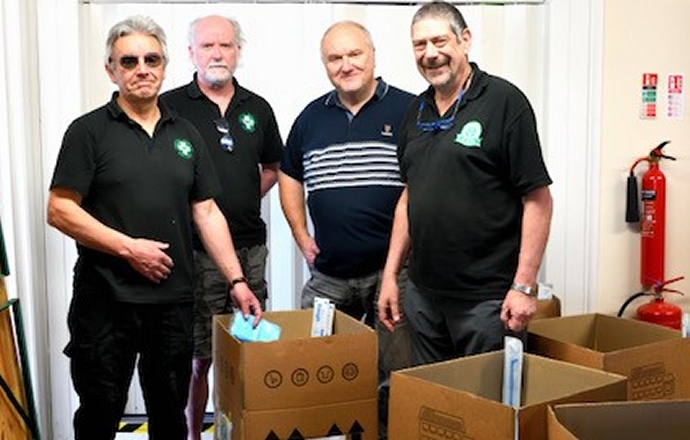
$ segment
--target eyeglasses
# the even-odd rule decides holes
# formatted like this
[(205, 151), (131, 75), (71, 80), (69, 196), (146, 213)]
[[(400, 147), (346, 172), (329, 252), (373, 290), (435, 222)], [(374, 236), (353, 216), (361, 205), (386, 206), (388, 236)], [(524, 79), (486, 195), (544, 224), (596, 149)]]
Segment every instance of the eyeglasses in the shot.
[(461, 92), (455, 104), (453, 112), (450, 117), (445, 118), (434, 121), (421, 121), (421, 117), (425, 103), (421, 98), (418, 113), (416, 127), (422, 131), (427, 132), (445, 131), (451, 129), (452, 127), (459, 108), (463, 93)]
[(133, 70), (139, 65), (140, 59), (144, 58), (143, 59), (145, 65), (150, 68), (156, 68), (162, 65), (163, 59), (162, 55), (155, 53), (146, 54), (142, 57), (131, 55), (125, 55), (121, 57), (118, 61), (121, 67), (127, 70)]
[(228, 121), (224, 118), (220, 118), (215, 120), (214, 121), (215, 127), (219, 133), (223, 134), (220, 140), (220, 144), (223, 149), (229, 153), (232, 153), (234, 150), (234, 141), (232, 137), (229, 132), (229, 125)]

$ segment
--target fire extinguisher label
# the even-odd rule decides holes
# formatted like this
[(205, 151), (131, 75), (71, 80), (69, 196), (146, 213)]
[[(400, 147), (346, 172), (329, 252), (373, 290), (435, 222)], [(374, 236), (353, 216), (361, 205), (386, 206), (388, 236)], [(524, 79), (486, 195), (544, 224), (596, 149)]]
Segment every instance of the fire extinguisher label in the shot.
[(652, 221), (646, 221), (648, 222), (643, 222), (641, 228), (641, 236), (646, 238), (650, 238), (654, 237), (654, 222)]
[(652, 201), (656, 199), (656, 190), (644, 190), (642, 191), (641, 192), (641, 199), (644, 201)]
[(643, 213), (640, 225), (640, 232), (642, 237), (650, 238), (654, 237), (655, 233), (656, 219), (656, 212), (655, 205), (652, 201), (656, 198), (656, 191), (646, 191), (653, 194), (650, 195), (651, 199), (642, 199), (645, 200), (643, 209)]
[(681, 119), (684, 115), (683, 105), (684, 97), (684, 74), (672, 74), (668, 75), (667, 86), (666, 115), (670, 118)]
[(657, 97), (658, 75), (657, 73), (644, 73), (642, 77), (641, 104), (640, 111), (640, 118), (645, 119), (655, 119), (657, 115)]

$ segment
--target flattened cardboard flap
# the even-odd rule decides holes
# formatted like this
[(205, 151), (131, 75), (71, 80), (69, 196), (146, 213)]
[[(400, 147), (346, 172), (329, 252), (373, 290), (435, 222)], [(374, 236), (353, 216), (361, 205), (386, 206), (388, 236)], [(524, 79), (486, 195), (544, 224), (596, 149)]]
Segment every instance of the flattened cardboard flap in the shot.
[(614, 402), (575, 404), (562, 404), (549, 408), (548, 421), (549, 440), (687, 440), (690, 436), (690, 400), (670, 400), (668, 401), (640, 402)]
[(678, 331), (665, 327), (641, 321), (599, 314), (587, 314), (545, 319), (531, 322), (529, 326), (529, 333), (535, 335), (570, 343), (602, 353), (607, 353), (671, 339), (676, 339), (682, 336)]

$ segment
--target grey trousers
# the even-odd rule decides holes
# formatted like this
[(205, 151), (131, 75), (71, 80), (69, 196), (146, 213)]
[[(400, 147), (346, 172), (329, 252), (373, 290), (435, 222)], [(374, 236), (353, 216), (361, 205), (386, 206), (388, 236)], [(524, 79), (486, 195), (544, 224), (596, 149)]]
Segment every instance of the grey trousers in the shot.
[[(379, 422), (379, 440), (387, 440), (387, 428), (390, 372), (411, 366), (411, 359), (409, 327), (406, 314), (402, 312), (402, 320), (396, 327), (394, 332), (389, 332), (378, 320), (377, 300), (380, 289), (381, 271), (361, 277), (348, 279), (342, 279), (328, 276), (312, 268), (312, 277), (305, 285), (302, 292), (302, 308), (312, 308), (315, 296), (327, 298), (336, 305), (337, 309), (365, 322), (376, 330), (378, 339), (378, 354), (379, 366), (378, 370)], [(400, 289), (399, 303), (402, 310), (404, 303), (404, 298), (407, 281), (407, 270), (403, 269), (398, 278)]]

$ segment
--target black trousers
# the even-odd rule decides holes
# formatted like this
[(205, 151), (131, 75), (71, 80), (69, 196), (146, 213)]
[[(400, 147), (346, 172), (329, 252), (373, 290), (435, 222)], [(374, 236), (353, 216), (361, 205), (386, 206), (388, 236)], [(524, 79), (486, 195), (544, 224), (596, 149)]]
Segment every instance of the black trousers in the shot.
[(524, 343), (526, 332), (518, 334), (506, 329), (500, 318), (502, 299), (468, 300), (453, 296), (443, 296), (420, 290), (413, 282), (409, 281), (406, 289), (404, 306), (410, 328), (411, 359), (412, 365), (422, 365), (502, 349), (504, 344), (504, 336), (509, 335), (519, 337)]
[(74, 416), (75, 440), (114, 440), (127, 400), (127, 394), (138, 357), (139, 376), (148, 416), (150, 440), (184, 440), (187, 434), (184, 411), (187, 401), (191, 370), (193, 335), (193, 304), (132, 304), (108, 300), (105, 295), (77, 295), (72, 300), (68, 317), (71, 339), (64, 352), (71, 358), (71, 373), (75, 390), (81, 402)]

